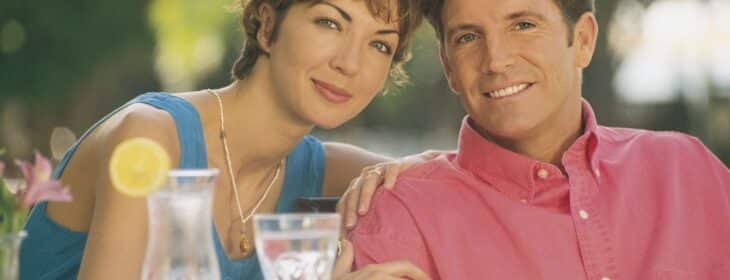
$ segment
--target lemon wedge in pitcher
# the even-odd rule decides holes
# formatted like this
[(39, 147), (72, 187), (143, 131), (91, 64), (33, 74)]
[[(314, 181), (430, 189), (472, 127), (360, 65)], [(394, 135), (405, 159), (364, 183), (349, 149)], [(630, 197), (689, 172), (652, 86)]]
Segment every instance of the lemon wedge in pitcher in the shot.
[(165, 183), (170, 167), (170, 159), (168, 154), (160, 144), (148, 138), (131, 138), (120, 143), (114, 150), (111, 157), (109, 167), (109, 172), (111, 181), (116, 190), (128, 196), (137, 197), (145, 196), (161, 187)]

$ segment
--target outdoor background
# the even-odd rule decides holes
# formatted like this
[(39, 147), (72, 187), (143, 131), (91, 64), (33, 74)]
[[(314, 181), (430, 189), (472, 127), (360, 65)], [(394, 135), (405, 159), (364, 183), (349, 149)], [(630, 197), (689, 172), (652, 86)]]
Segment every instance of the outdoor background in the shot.
[[(229, 67), (238, 55), (243, 39), (238, 23), (238, 14), (229, 9), (234, 0), (70, 0), (64, 1), (0, 0), (0, 147), (5, 147), (9, 154), (3, 157), (29, 157), (34, 149), (58, 159), (69, 145), (96, 120), (135, 96), (148, 91), (182, 91), (223, 86), (230, 82)], [(726, 164), (730, 164), (730, 7), (729, 0), (681, 1), (598, 0), (596, 5), (601, 34), (592, 64), (585, 72), (583, 96), (593, 104), (600, 123), (606, 125), (686, 132), (702, 139)], [(447, 149), (455, 147), (457, 133), (463, 113), (457, 100), (449, 91), (437, 58), (436, 41), (429, 26), (424, 23), (413, 43), (414, 59), (406, 66), (412, 77), (412, 85), (396, 93), (378, 97), (360, 116), (341, 127), (330, 131), (315, 130), (315, 134), (322, 139), (348, 142), (379, 152), (395, 156), (418, 152), (430, 148)]]

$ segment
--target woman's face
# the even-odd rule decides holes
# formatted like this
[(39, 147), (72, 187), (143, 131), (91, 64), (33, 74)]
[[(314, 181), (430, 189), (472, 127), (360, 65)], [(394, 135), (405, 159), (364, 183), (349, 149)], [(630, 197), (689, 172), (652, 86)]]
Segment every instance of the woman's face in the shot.
[[(325, 128), (332, 128), (340, 125), (360, 113), (364, 108), (382, 88), (387, 78), (399, 37), (397, 21), (388, 23), (372, 14), (367, 7), (365, 0), (325, 0), (312, 3), (298, 3), (291, 6), (281, 23), (275, 41), (269, 48), (271, 76), (276, 93), (296, 115), (304, 121)], [(389, 6), (396, 8), (398, 3), (394, 2)]]

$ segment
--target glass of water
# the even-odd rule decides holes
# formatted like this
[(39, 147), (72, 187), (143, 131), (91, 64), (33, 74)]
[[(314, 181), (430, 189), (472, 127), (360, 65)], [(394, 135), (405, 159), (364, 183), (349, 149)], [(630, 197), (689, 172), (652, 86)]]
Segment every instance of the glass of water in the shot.
[(262, 214), (254, 216), (256, 250), (265, 279), (270, 280), (329, 280), (334, 266), (341, 222), (339, 214)]

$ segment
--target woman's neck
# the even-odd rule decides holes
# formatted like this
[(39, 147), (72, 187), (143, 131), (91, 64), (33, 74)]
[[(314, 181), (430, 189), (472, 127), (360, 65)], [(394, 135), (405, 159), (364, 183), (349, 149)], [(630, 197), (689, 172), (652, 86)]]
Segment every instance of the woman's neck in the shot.
[(234, 82), (227, 87), (215, 90), (222, 98), (225, 123), (226, 136), (231, 156), (231, 164), (243, 173), (254, 173), (263, 169), (267, 169), (281, 161), (294, 147), (307, 134), (312, 130), (313, 125), (299, 118), (282, 99), (280, 94), (274, 91), (268, 69), (263, 65), (257, 65), (246, 78)]

